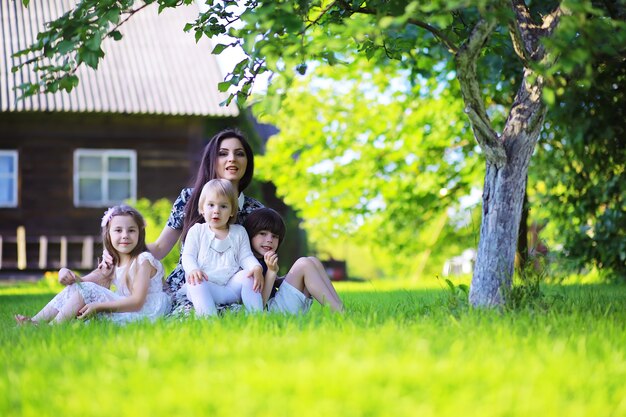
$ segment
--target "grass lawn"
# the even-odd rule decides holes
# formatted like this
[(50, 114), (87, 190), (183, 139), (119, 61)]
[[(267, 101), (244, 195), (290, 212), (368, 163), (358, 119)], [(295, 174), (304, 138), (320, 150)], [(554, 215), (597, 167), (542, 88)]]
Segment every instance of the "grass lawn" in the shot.
[(60, 326), (16, 327), (11, 316), (16, 312), (33, 314), (52, 297), (54, 290), (42, 284), (0, 286), (0, 416), (478, 416), (626, 416), (626, 286), (595, 284), (549, 286), (544, 289), (547, 296), (541, 306), (505, 312), (470, 311), (453, 293), (437, 283), (410, 285), (380, 282), (374, 283), (338, 283), (338, 290), (349, 310), (344, 316), (332, 314), (316, 305), (307, 316), (294, 316), (232, 314), (209, 320), (165, 320), (154, 324), (140, 323), (120, 327), (106, 322), (74, 323)]

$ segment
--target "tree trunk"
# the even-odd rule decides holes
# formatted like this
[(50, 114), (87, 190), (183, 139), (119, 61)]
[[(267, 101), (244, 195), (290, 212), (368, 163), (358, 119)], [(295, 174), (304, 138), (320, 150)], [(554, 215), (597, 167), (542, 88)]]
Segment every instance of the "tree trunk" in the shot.
[(483, 207), (479, 246), (470, 293), (470, 303), (475, 306), (491, 306), (503, 304), (506, 289), (511, 288), (517, 242), (526, 177), (527, 166), (508, 164), (499, 169), (493, 164), (488, 161), (483, 196)]
[(488, 158), (483, 195), (483, 207), (479, 246), (469, 297), (471, 304), (476, 307), (491, 307), (501, 305), (505, 302), (506, 292), (511, 288), (518, 234), (523, 203), (529, 162), (538, 137), (545, 114), (545, 106), (541, 99), (542, 79), (538, 76), (531, 77), (531, 71), (526, 69), (522, 84), (517, 94), (500, 139), (504, 145), (507, 161), (503, 165)]

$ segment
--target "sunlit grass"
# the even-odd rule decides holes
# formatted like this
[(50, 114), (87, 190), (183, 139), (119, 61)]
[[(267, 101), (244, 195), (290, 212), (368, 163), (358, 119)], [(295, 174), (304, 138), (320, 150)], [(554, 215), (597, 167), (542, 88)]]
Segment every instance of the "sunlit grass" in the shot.
[(33, 313), (50, 299), (54, 291), (44, 292), (42, 284), (0, 288), (0, 416), (10, 416), (436, 416), (626, 416), (626, 286), (593, 285), (546, 286), (547, 300), (540, 306), (505, 312), (451, 309), (445, 283), (434, 282), (400, 284), (392, 281), (336, 283), (349, 311), (344, 315), (334, 315), (316, 305), (309, 315), (292, 317), (276, 315), (250, 316), (234, 314), (211, 320), (165, 320), (154, 324), (138, 323), (122, 327), (103, 322), (17, 328), (12, 321), (13, 312)]

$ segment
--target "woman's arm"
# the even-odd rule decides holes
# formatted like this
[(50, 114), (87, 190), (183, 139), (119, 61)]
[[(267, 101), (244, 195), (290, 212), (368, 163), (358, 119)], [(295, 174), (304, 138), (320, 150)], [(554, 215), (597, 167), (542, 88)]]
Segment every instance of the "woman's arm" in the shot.
[(202, 239), (204, 238), (201, 233), (200, 227), (196, 224), (189, 229), (185, 242), (181, 258), (182, 265), (184, 270), (187, 274), (194, 270), (199, 269), (199, 253)]
[(132, 312), (139, 311), (144, 305), (148, 290), (151, 277), (156, 273), (156, 269), (152, 266), (148, 260), (144, 260), (138, 267), (134, 276), (131, 295), (118, 300), (99, 303), (91, 303), (84, 306), (79, 312), (80, 318), (85, 318), (97, 312)]
[(156, 259), (160, 260), (164, 258), (172, 249), (182, 234), (182, 230), (178, 230), (173, 228), (169, 226), (165, 226), (156, 241), (147, 245), (149, 251)]

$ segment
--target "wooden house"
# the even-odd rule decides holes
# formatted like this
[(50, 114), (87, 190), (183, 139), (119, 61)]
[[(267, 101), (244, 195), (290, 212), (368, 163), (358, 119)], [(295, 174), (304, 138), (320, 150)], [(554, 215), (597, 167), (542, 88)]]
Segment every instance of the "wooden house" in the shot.
[(88, 269), (99, 252), (99, 220), (105, 208), (128, 199), (174, 199), (195, 173), (204, 143), (217, 131), (227, 127), (239, 127), (254, 141), (258, 139), (253, 122), (233, 104), (222, 108), (219, 104), (227, 97), (216, 89), (223, 77), (206, 37), (196, 43), (193, 35), (183, 32), (184, 25), (195, 20), (199, 11), (197, 5), (181, 6), (158, 13), (156, 3), (136, 14), (120, 28), (124, 38), (121, 42), (107, 41), (102, 45), (106, 55), (96, 72), (84, 65), (78, 72), (80, 83), (71, 93), (61, 92), (20, 99), (16, 86), (35, 76), (27, 70), (12, 73), (11, 68), (18, 63), (13, 54), (33, 42), (39, 30), (74, 4), (73, 0), (32, 1), (26, 9), (20, 0), (0, 0), (0, 17), (2, 24), (0, 35), (0, 203), (0, 270), (47, 270), (65, 266)]

